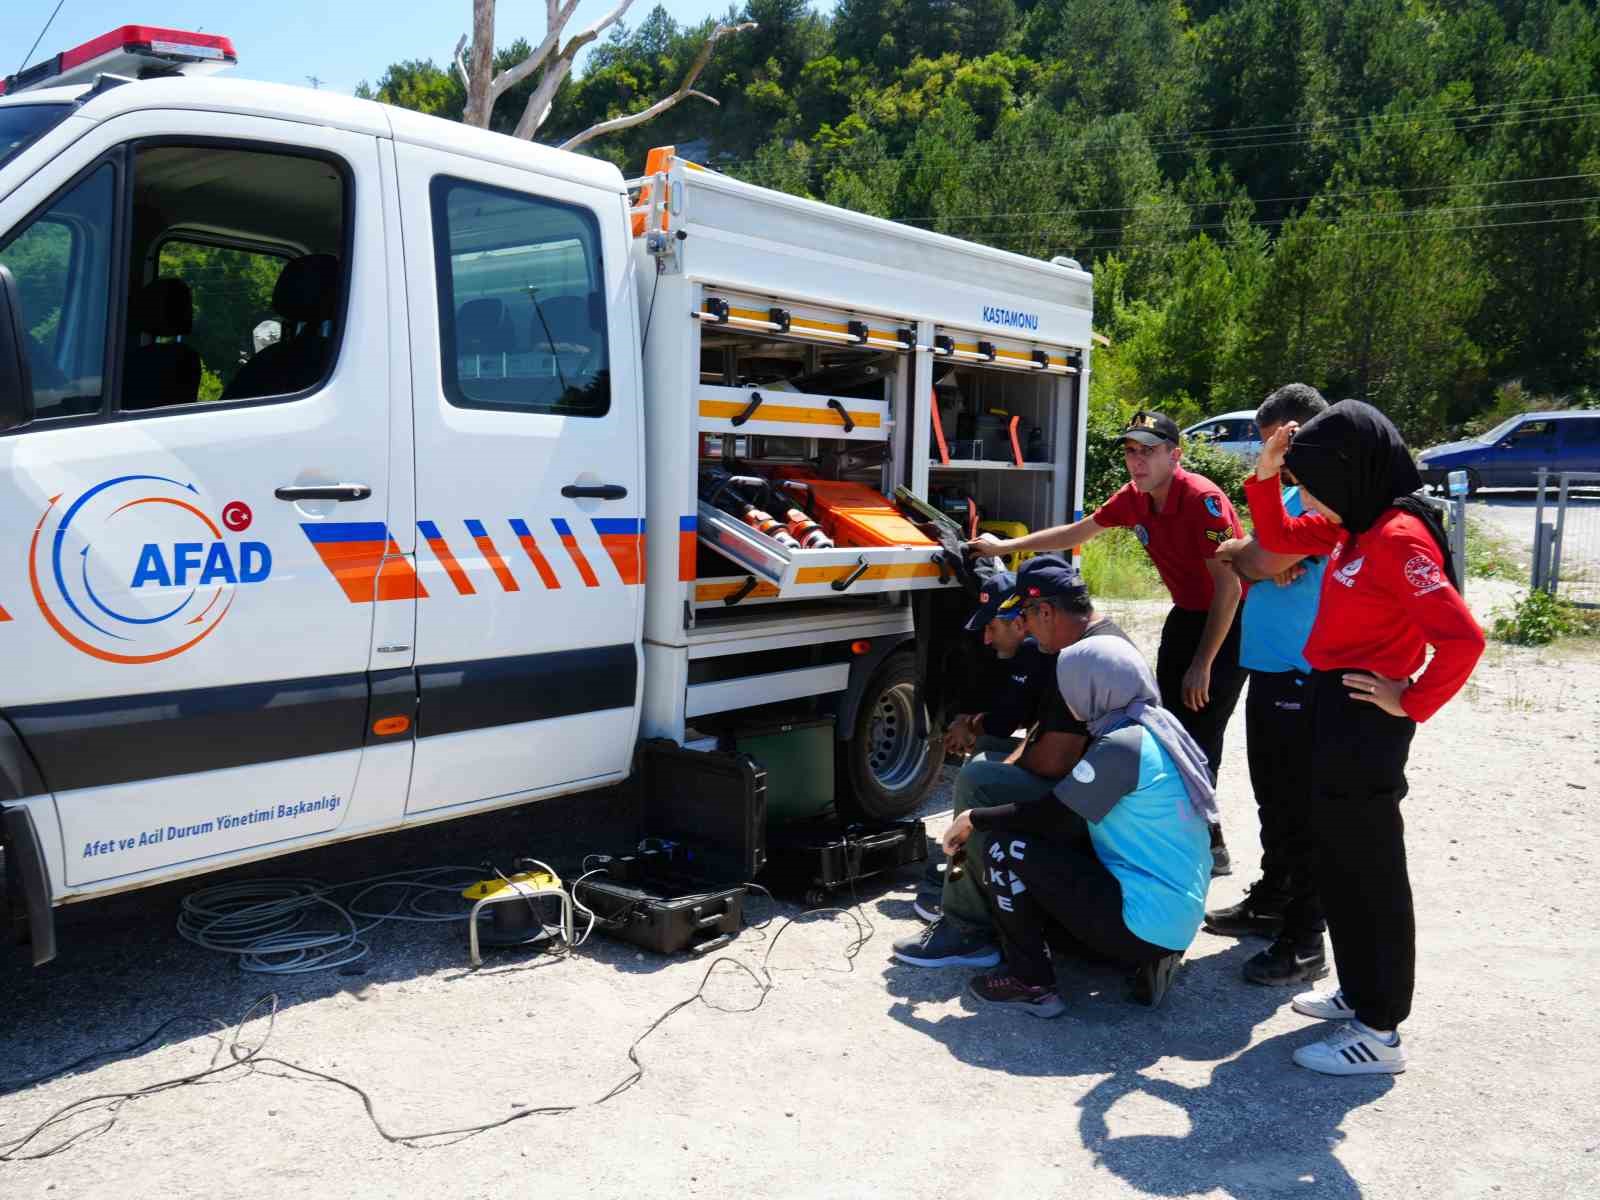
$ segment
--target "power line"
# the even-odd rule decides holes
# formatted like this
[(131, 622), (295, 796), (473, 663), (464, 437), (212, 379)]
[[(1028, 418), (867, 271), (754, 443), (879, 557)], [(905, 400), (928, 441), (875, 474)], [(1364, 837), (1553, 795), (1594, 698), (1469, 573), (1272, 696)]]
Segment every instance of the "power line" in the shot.
[(1573, 174), (1403, 187), (1383, 187), (1337, 192), (1328, 192), (1254, 198), (1243, 195), (1228, 199), (1189, 202), (1175, 201), (1157, 204), (1093, 208), (1029, 210), (896, 218), (900, 223), (915, 224), (944, 220), (997, 219), (1014, 217), (1185, 211), (1196, 208), (1226, 206), (1242, 201), (1257, 205), (1377, 195), (1393, 192), (1401, 194), (1569, 181), (1600, 178), (1600, 171)]
[[(1411, 235), (1420, 231), (1432, 234), (1439, 234), (1479, 230), (1568, 224), (1595, 221), (1593, 215), (1521, 221), (1450, 225), (1432, 228), (1411, 224), (1401, 229), (1385, 230), (1368, 230), (1349, 235), (1349, 240), (1358, 242), (1373, 238)], [(1173, 247), (1186, 245), (1191, 239), (1184, 238), (1164, 239), (1145, 239), (1131, 238), (1124, 241), (1072, 247), (1075, 252), (1082, 253), (1097, 250)]]
[[(1593, 196), (1552, 199), (1545, 198), (1530, 200), (1477, 205), (1423, 207), (1382, 212), (1343, 214), (1336, 218), (1339, 223), (1358, 223), (1377, 222), (1397, 218), (1429, 217), (1447, 213), (1477, 212), (1545, 206), (1560, 206), (1600, 202), (1600, 195)], [(1046, 228), (1057, 230), (1077, 232), (1086, 236), (1105, 233), (1122, 233), (1126, 226), (1089, 227), (1075, 230), (1070, 226), (1058, 225)], [(1232, 223), (1225, 221), (1193, 222), (1183, 228), (1193, 232), (1230, 228)], [(1279, 227), (1297, 218), (1289, 217), (1248, 221), (1251, 228)], [(960, 226), (963, 222), (951, 222), (955, 226)]]
[[(1255, 149), (1306, 144), (1326, 136), (1347, 137), (1365, 132), (1382, 132), (1392, 129), (1424, 130), (1448, 127), (1463, 132), (1551, 120), (1575, 119), (1600, 111), (1600, 93), (1536, 102), (1515, 102), (1452, 114), (1381, 114), (1318, 125), (1310, 123), (1290, 128), (1293, 136), (1265, 137), (1243, 142), (1224, 142), (1212, 137), (1189, 135), (1144, 140), (1157, 158), (1192, 152), (1191, 148), (1228, 150)], [(853, 148), (809, 152), (806, 167), (814, 168), (854, 155)], [(922, 159), (945, 147), (924, 148), (912, 146), (898, 156), (884, 155), (884, 159), (905, 163)], [(1003, 156), (1002, 161), (1057, 161), (1042, 152)], [(714, 165), (721, 169), (760, 162), (758, 158), (725, 159)], [(1102, 156), (1116, 152), (1116, 146), (1098, 151)], [(988, 153), (993, 142), (975, 148)], [(1508, 119), (1480, 121), (1485, 117), (1504, 117)], [(1521, 110), (1513, 111), (1512, 104), (1522, 104)], [(1309, 129), (1312, 136), (1298, 136)]]

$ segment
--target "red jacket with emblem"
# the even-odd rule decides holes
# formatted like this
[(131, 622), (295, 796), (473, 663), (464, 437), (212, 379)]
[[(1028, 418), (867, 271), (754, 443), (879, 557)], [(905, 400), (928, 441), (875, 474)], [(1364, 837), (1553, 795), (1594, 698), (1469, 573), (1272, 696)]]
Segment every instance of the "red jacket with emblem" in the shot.
[(1389, 508), (1367, 531), (1355, 536), (1316, 513), (1292, 519), (1284, 512), (1279, 481), (1251, 479), (1244, 485), (1260, 546), (1274, 553), (1328, 555), (1318, 615), (1303, 653), (1315, 670), (1357, 669), (1392, 678), (1406, 678), (1423, 666), (1430, 643), (1436, 651), (1426, 671), (1401, 695), (1401, 706), (1415, 721), (1425, 721), (1451, 698), (1467, 680), (1484, 649), (1484, 634), (1443, 570), (1440, 550), (1423, 521), (1399, 509)]

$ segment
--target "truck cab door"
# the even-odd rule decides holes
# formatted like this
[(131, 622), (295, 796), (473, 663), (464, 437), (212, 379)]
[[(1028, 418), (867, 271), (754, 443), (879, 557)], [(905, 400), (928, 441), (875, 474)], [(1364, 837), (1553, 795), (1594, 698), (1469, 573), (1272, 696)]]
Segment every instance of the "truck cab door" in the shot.
[(368, 668), (376, 606), (389, 593), (405, 604), (404, 565), (379, 571), (389, 542), (389, 327), (382, 215), (357, 201), (383, 191), (376, 137), (297, 122), (196, 111), (141, 111), (100, 124), (0, 202), (0, 261), (19, 279), (38, 419), (0, 438), (0, 711), (24, 739), (54, 799), (61, 844), (53, 875), (68, 890), (134, 882), (142, 875), (399, 821), (398, 795), (389, 817), (352, 811), (368, 722)]
[(403, 217), (412, 343), (419, 589), (417, 616), (418, 744), (407, 812), (414, 814), (492, 801), (501, 804), (623, 777), (631, 761), (640, 696), (644, 509), (635, 307), (621, 194), (400, 142), (395, 147)]

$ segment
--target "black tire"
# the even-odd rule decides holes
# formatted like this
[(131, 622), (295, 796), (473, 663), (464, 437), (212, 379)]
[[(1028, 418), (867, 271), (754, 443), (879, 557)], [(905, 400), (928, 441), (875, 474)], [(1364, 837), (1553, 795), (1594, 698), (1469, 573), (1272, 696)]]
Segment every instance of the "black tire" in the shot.
[(840, 811), (848, 817), (887, 821), (915, 812), (934, 783), (945, 756), (941, 740), (916, 738), (913, 702), (915, 687), (915, 663), (911, 653), (896, 653), (889, 656), (870, 679), (862, 695), (851, 737), (838, 745), (838, 792)]
[(1470, 498), (1477, 495), (1482, 485), (1479, 473), (1475, 470), (1468, 468), (1466, 470), (1467, 496)]

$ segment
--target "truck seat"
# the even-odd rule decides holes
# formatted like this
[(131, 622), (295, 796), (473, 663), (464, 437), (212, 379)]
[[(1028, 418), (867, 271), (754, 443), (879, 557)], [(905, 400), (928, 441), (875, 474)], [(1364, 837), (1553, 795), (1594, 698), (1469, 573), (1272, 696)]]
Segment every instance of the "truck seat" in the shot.
[(271, 309), (283, 320), (283, 331), (279, 341), (266, 347), (244, 364), (222, 395), (225, 400), (294, 393), (313, 386), (323, 376), (334, 341), (332, 324), (339, 300), (340, 263), (334, 255), (311, 254), (290, 261), (284, 266), (275, 285)]
[[(201, 378), (201, 358), (195, 349), (179, 340), (164, 342), (158, 340), (146, 345), (132, 345), (125, 360), (122, 410), (133, 411), (197, 402)], [(161, 338), (182, 339), (192, 331), (193, 311), (191, 292), (186, 283), (177, 278), (158, 278), (145, 285), (134, 297), (131, 314), (135, 333)]]

